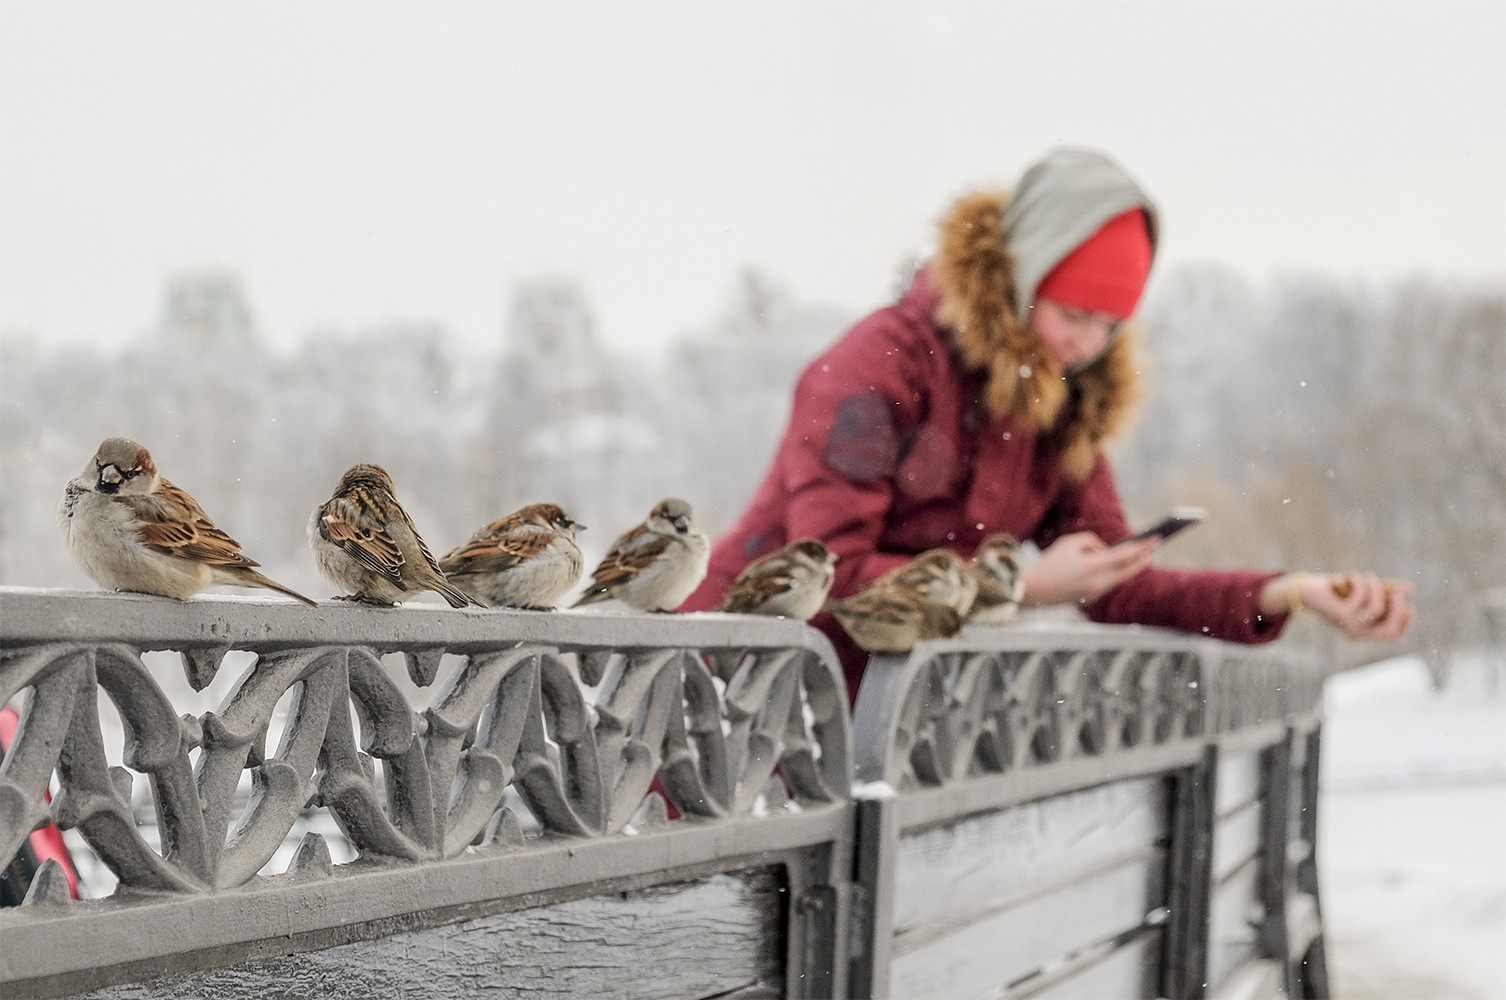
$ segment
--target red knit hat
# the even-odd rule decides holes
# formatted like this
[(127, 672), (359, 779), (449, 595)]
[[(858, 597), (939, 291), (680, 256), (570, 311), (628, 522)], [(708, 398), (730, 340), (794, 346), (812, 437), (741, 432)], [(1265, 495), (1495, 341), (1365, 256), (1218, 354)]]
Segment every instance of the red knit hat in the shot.
[(1143, 210), (1137, 207), (1114, 217), (1061, 261), (1038, 285), (1034, 297), (1050, 299), (1074, 307), (1105, 312), (1124, 319), (1132, 314), (1142, 294), (1152, 264), (1152, 246)]

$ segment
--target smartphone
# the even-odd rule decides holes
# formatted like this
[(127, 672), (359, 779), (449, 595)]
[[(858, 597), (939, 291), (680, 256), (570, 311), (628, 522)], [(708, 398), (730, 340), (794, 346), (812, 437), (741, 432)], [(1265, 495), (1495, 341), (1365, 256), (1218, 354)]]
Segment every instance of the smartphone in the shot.
[(1152, 537), (1169, 538), (1177, 533), (1202, 521), (1207, 515), (1207, 510), (1200, 507), (1180, 506), (1172, 509), (1164, 518), (1145, 530), (1124, 540), (1125, 541), (1138, 541)]

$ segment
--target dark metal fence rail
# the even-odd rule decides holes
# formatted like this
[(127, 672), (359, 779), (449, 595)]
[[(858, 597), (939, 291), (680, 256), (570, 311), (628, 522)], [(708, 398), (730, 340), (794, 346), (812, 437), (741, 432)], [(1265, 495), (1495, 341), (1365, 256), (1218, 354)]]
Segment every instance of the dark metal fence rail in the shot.
[(1086, 996), (1325, 995), (1313, 855), (1322, 670), (1277, 651), (1257, 650), (1153, 630), (1085, 626), (1068, 630), (978, 630), (871, 663), (854, 714), (859, 883), (868, 888), (850, 980), (856, 993), (883, 996)]
[[(77, 832), (121, 881), (110, 899), (71, 902), (53, 866), (38, 872), (24, 906), (0, 911), (0, 991), (7, 996), (140, 996), (257, 995), (318, 973), (345, 984), (331, 996), (468, 995), (477, 987), (562, 996), (1153, 995), (1188, 997), (1265, 988), (1323, 996), (1322, 936), (1313, 863), (1320, 672), (1284, 657), (1146, 629), (980, 630), (872, 664), (850, 726), (840, 672), (825, 638), (799, 623), (721, 615), (631, 616), (298, 606), (239, 598), (178, 602), (122, 595), (0, 590), (0, 703), (21, 707), (23, 722), (0, 768), (0, 858), (11, 858), (49, 818)], [(286, 874), (259, 875), (309, 810), (334, 818), (357, 860), (335, 865), (323, 837), (306, 834)], [(215, 710), (181, 713), (157, 651), (177, 653), (190, 688), (206, 689), (223, 669), (242, 669)], [(154, 838), (135, 819), (144, 799), (157, 818)]]

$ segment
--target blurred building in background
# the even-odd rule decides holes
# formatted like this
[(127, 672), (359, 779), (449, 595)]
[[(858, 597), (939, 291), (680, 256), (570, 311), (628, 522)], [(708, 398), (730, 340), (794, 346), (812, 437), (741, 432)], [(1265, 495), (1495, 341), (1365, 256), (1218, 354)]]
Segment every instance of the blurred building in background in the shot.
[(180, 273), (170, 278), (164, 298), (158, 334), (163, 346), (173, 350), (205, 351), (222, 350), (247, 350), (257, 345), (253, 316), (239, 277), (231, 272), (220, 269)]

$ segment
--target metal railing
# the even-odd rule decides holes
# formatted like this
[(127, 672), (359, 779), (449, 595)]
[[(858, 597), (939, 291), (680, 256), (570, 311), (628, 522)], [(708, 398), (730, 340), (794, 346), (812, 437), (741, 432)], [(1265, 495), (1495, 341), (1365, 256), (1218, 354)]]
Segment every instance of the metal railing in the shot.
[[(0, 991), (7, 996), (122, 995), (148, 981), (154, 996), (264, 995), (321, 969), (358, 995), (469, 995), (479, 981), (505, 993), (704, 996), (1027, 995), (1091, 987), (1103, 995), (1198, 996), (1273, 984), (1295, 995), (1325, 993), (1313, 853), (1321, 672), (1287, 657), (1149, 629), (981, 629), (871, 664), (853, 716), (830, 644), (803, 623), (715, 614), (650, 616), (296, 605), (238, 598), (194, 600), (0, 589), (0, 703), (20, 708), (23, 722), (0, 768), (0, 858), (16, 856), (32, 830), (53, 820), (95, 853), (120, 882), (108, 899), (71, 900), (55, 866), (43, 866), (22, 906), (0, 911)], [(334, 821), (355, 858), (336, 865), (323, 835), (299, 832), (310, 815)], [(290, 837), (299, 845), (286, 872), (269, 863)], [(204, 690), (219, 697), (215, 707), (183, 711)], [(163, 670), (164, 658), (182, 663), (182, 682)]]
[(855, 993), (885, 996), (1202, 996), (1210, 994), (1326, 995), (1313, 856), (1322, 671), (1287, 655), (1147, 629), (1088, 626), (1059, 630), (980, 629), (870, 664), (854, 713), (860, 884), (872, 886), (864, 956), (852, 968)]

